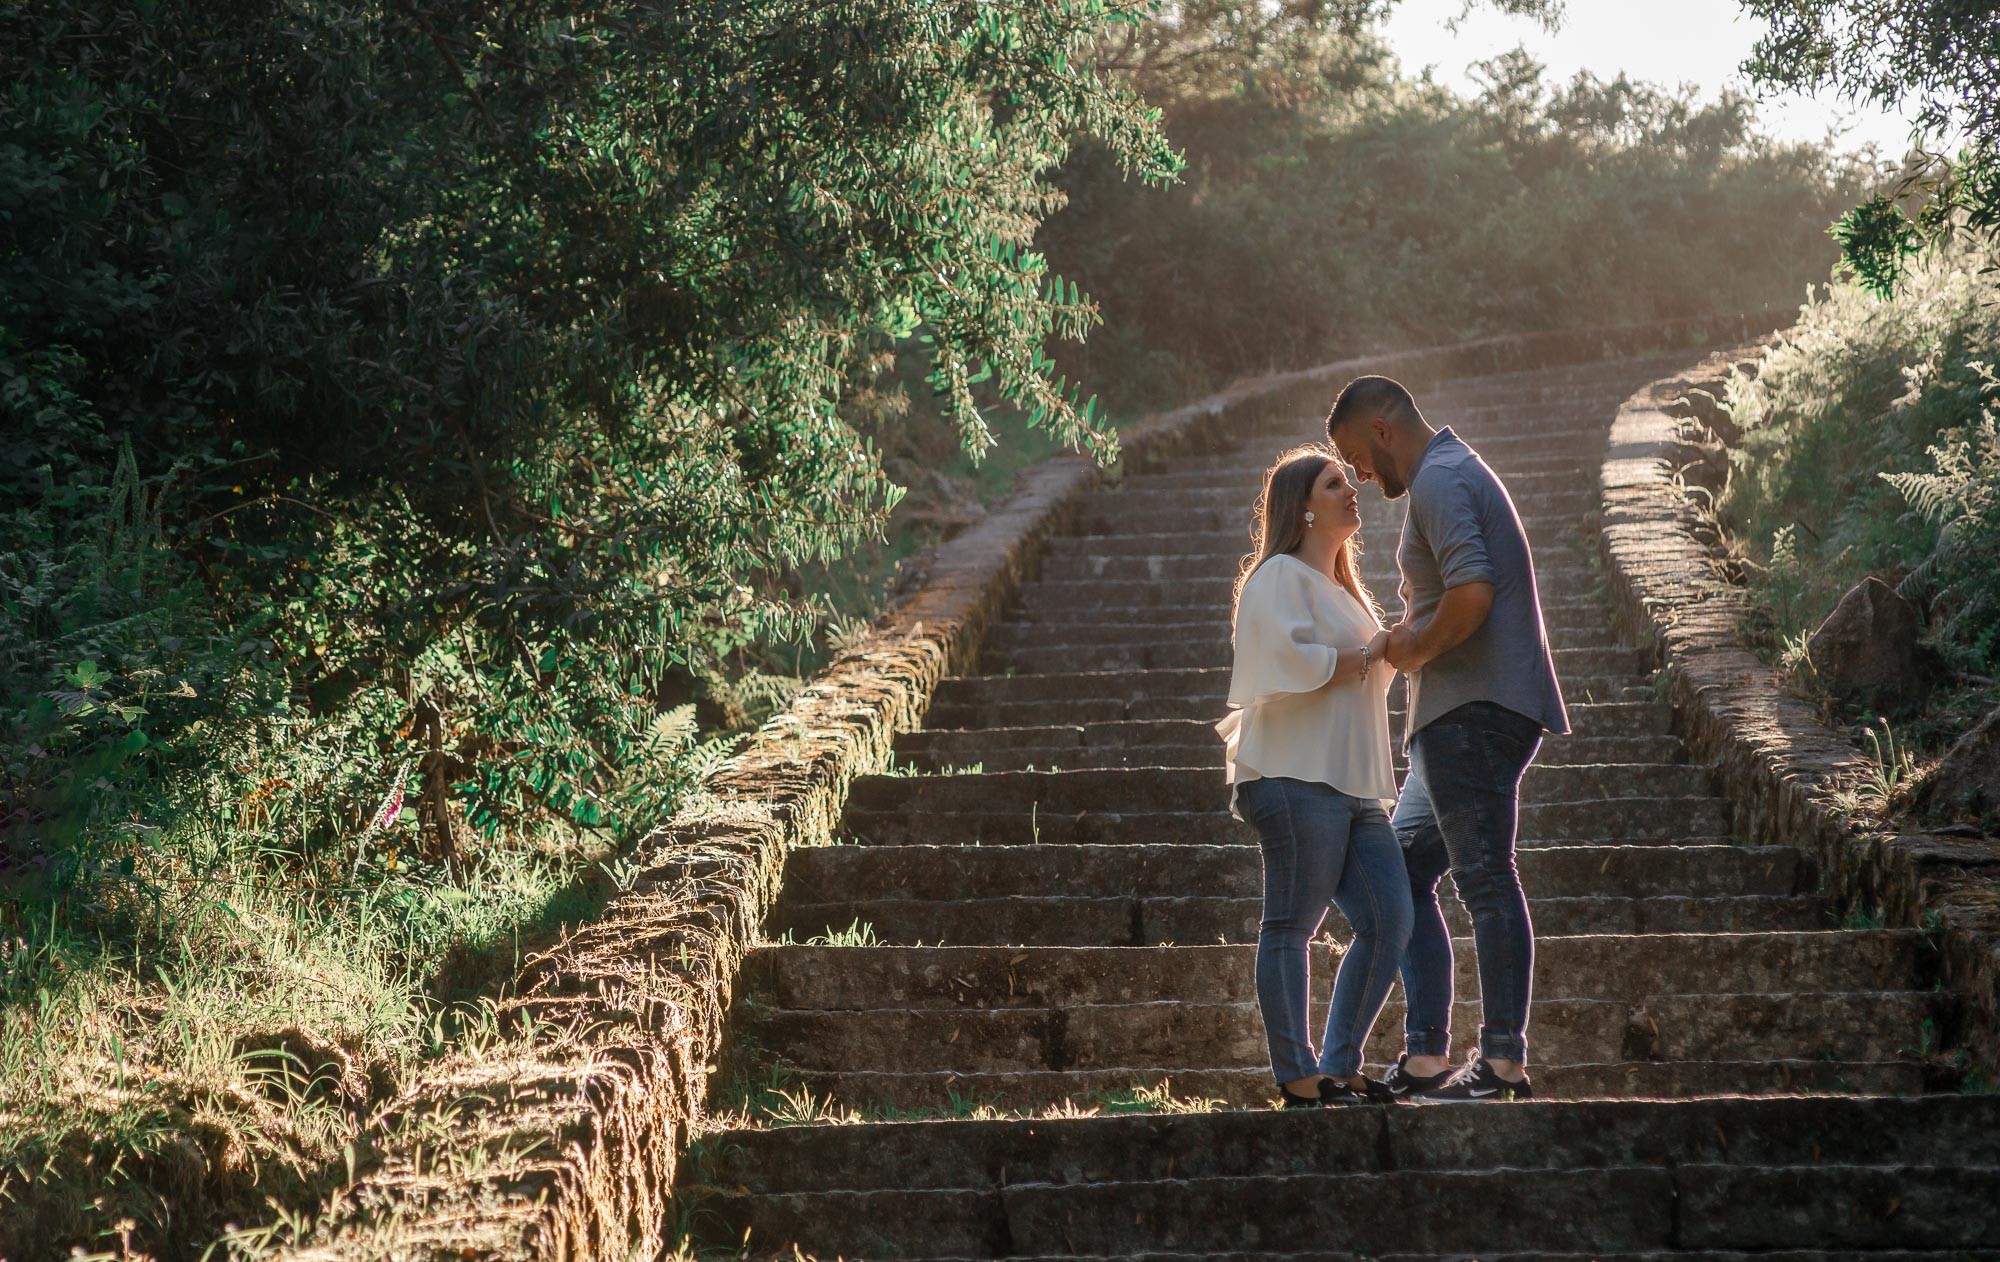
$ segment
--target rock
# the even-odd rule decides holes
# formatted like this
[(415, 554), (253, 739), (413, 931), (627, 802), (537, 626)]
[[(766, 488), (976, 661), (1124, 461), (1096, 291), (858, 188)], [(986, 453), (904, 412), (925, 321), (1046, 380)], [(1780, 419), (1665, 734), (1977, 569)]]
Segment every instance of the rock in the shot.
[(1976, 821), (1989, 830), (2000, 824), (2000, 708), (1996, 708), (1955, 742), (1938, 765), (1926, 777), (1917, 790), (1915, 806), (1926, 817), (1941, 822)]
[(1871, 576), (1849, 590), (1808, 640), (1808, 651), (1813, 667), (1834, 694), (1851, 703), (1886, 714), (1905, 713), (1921, 705), (1930, 688), (1929, 656), (1919, 642), (1924, 629), (1923, 611), (1880, 578)]

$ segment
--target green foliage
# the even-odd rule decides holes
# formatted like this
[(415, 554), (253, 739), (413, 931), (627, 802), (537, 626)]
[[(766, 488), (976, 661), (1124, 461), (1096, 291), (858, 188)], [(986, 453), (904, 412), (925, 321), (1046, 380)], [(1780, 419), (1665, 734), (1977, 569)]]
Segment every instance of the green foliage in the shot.
[(1816, 147), (1779, 145), (1756, 136), (1748, 102), (1734, 96), (1710, 104), (1631, 81), (1548, 83), (1540, 67), (1517, 53), (1486, 66), (1486, 91), (1471, 101), (1400, 77), (1385, 50), (1368, 38), (1320, 41), (1286, 69), (1191, 90), (1169, 105), (1165, 127), (1190, 160), (1181, 185), (1143, 199), (1120, 183), (1111, 159), (1083, 149), (1063, 174), (1071, 201), (1042, 234), (1051, 258), (1098, 296), (1108, 327), (1064, 359), (1124, 407), (1171, 403), (1232, 378), (1339, 356), (1499, 333), (1749, 309), (1791, 300), (1834, 261), (1824, 226), (1857, 196), (1864, 174)]
[[(1993, 241), (2000, 232), (2000, 8), (1950, 0), (1742, 0), (1745, 10), (1770, 24), (1744, 67), (1763, 86), (1811, 93), (1827, 91), (1886, 109), (1908, 108), (1913, 114), (1913, 153), (1892, 195), (1873, 198), (1842, 219), (1833, 230), (1855, 275), (1876, 294), (1885, 297), (1919, 249), (1966, 231)], [(1956, 153), (1930, 151), (1931, 145), (1963, 145)]]
[(1921, 247), (1921, 235), (1890, 197), (1876, 196), (1845, 213), (1829, 230), (1842, 249), (1843, 259), (1864, 288), (1882, 299), (1891, 296), (1909, 258)]
[[(454, 964), (585, 911), (588, 872), (630, 880), (618, 849), (660, 818), (796, 682), (745, 655), (810, 636), (828, 611), (795, 577), (879, 538), (900, 494), (853, 402), (900, 349), (960, 451), (983, 454), (996, 417), (1018, 413), (1044, 442), (1111, 458), (1116, 436), (1044, 350), (1096, 323), (1094, 306), (1032, 244), (1063, 192), (1043, 176), (1086, 136), (1124, 173), (1159, 183), (1179, 165), (1147, 108), (1092, 63), (1105, 29), (1144, 17), (1142, 0), (647, 4), (618, 0), (542, 5), (23, 0), (0, 9), (0, 943), (15, 943), (0, 1026), (0, 1235), (39, 1212), (8, 1172), (74, 1167), (77, 1205), (40, 1222), (38, 1249), (85, 1237), (130, 1211), (146, 1239), (198, 1250), (204, 1211), (149, 1202), (147, 1167), (197, 1115), (249, 1133), (247, 1160), (308, 1179), (346, 1133), (289, 1106), (269, 1115), (235, 1042), (299, 1021), (390, 1080), (436, 1049)], [(146, 1064), (147, 1092), (110, 1090), (113, 1066)], [(262, 1211), (261, 1192), (241, 1180), (218, 1214)]]
[(1779, 636), (1795, 638), (1816, 625), (1849, 587), (1872, 572), (1900, 580), (1905, 593), (1936, 605), (1933, 639), (1940, 650), (1970, 670), (1988, 670), (1996, 660), (1993, 628), (2000, 612), (2000, 554), (1993, 433), (1996, 387), (1991, 365), (2000, 351), (2000, 294), (1986, 249), (1964, 242), (1912, 267), (1884, 302), (1855, 285), (1833, 285), (1808, 307), (1757, 376), (1738, 390), (1734, 418), (1744, 431), (1721, 507), (1726, 525), (1749, 545), (1753, 588), (1775, 615)]
[[(1882, 477), (1906, 497), (1917, 516), (1938, 533), (1936, 547), (1903, 584), (1905, 589), (1934, 599), (1944, 615), (1937, 631), (1941, 641), (1959, 648), (1976, 668), (1987, 669), (2000, 662), (2000, 408), (1992, 400), (1983, 405), (1978, 419), (1928, 450), (1936, 469), (1932, 472), (1886, 473)], [(1989, 399), (2000, 398), (2000, 386), (1988, 364), (1974, 364), (1985, 380)]]
[(1081, 52), (1131, 5), (767, 4), (677, 14), (618, 3), (489, 15), (484, 7), (144, 5), (126, 9), (43, 0), (9, 7), (0, 28), (0, 152), (9, 166), (4, 359), (31, 404), (16, 470), (107, 463), (112, 434), (124, 436), (143, 475), (172, 482), (170, 549), (195, 561), (218, 617), (231, 628), (260, 620), (268, 655), (314, 719), (358, 706), (403, 714), (377, 737), (376, 777), (421, 754), (424, 811), (442, 856), (461, 817), (486, 833), (543, 820), (630, 829), (654, 808), (617, 797), (669, 682), (713, 666), (736, 645), (805, 634), (819, 610), (764, 577), (831, 557), (876, 534), (897, 493), (838, 406), (852, 376), (889, 337), (917, 335), (941, 412), (975, 452), (992, 441), (977, 382), (1063, 442), (1108, 457), (1112, 435), (1042, 353), (1048, 336), (1080, 337), (1095, 316), (1075, 286), (1051, 275), (1029, 238), (1061, 196), (1039, 178), (1079, 132), (1099, 136), (1125, 170), (1161, 180), (1175, 165), (1136, 99), (1103, 85)]

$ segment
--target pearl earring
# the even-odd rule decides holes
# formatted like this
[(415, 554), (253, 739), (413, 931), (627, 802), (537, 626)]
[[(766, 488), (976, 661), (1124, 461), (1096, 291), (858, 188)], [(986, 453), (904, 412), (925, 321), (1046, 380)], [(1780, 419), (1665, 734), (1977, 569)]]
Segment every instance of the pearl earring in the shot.
[(1315, 514), (1309, 510), (1304, 513), (1304, 521), (1307, 528), (1311, 527), (1315, 520)]

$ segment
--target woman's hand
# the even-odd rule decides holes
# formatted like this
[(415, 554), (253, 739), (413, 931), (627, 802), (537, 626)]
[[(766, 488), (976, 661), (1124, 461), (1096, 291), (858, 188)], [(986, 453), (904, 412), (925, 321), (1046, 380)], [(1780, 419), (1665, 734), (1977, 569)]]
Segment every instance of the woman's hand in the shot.
[(1378, 631), (1371, 639), (1367, 647), (1370, 660), (1375, 666), (1392, 671), (1396, 668), (1387, 661), (1387, 650), (1390, 638), (1387, 629)]

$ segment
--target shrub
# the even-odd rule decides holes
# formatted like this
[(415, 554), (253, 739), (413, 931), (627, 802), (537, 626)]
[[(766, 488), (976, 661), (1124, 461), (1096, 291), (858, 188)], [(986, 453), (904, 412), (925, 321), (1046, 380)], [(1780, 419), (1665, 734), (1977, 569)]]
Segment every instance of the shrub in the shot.
[(1721, 507), (1725, 522), (1750, 550), (1754, 587), (1776, 613), (1780, 634), (1795, 635), (1817, 624), (1851, 585), (1869, 573), (1885, 573), (1912, 595), (1937, 602), (1936, 646), (1967, 667), (1984, 669), (1993, 663), (1992, 606), (2000, 568), (1993, 560), (1991, 423), (1995, 386), (1990, 366), (2000, 352), (1999, 289), (1983, 246), (1965, 243), (1936, 254), (1906, 274), (1889, 300), (1877, 299), (1858, 283), (1836, 283), (1820, 293), (1769, 356), (1756, 379), (1740, 388), (1733, 417), (1743, 430)]
[[(1906, 591), (1935, 598), (1942, 616), (1936, 632), (1941, 641), (1958, 649), (1975, 669), (1988, 670), (2000, 663), (2000, 408), (1987, 401), (1978, 418), (1928, 450), (1936, 471), (1882, 474), (1909, 501), (1917, 517), (1937, 532), (1937, 542), (1929, 556), (1904, 581)], [(1986, 380), (1989, 396), (2000, 396), (2000, 386), (1988, 364), (1973, 365)]]

